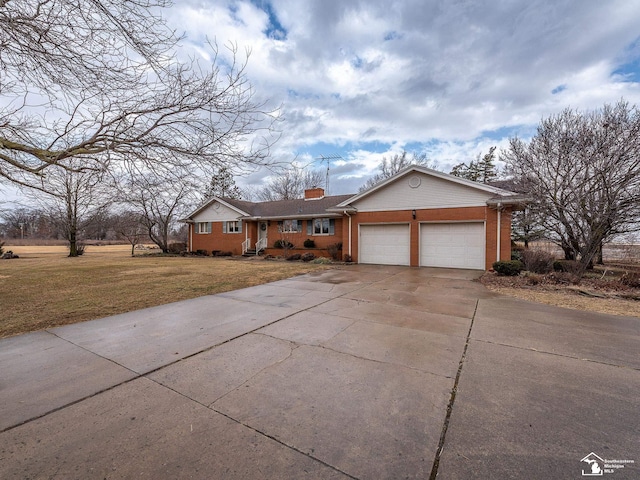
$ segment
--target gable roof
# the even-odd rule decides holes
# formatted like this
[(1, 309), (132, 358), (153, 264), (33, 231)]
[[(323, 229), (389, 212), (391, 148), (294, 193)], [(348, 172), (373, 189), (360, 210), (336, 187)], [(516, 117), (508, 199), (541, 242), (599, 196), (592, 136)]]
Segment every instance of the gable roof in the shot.
[(213, 197), (187, 216), (185, 220), (189, 221), (196, 215), (217, 201), (237, 212), (239, 217), (244, 217), (248, 219), (274, 219), (297, 218), (310, 218), (321, 215), (326, 216), (337, 216), (337, 214), (329, 212), (326, 210), (354, 196), (352, 193), (347, 195), (327, 196), (317, 199), (296, 199), (275, 201), (259, 202), (252, 202), (221, 197)]
[[(210, 198), (184, 218), (179, 221), (186, 222), (192, 220), (194, 216), (198, 214), (214, 203), (218, 202), (231, 209), (237, 212), (241, 216), (249, 216), (249, 213), (242, 209), (240, 206), (229, 203), (228, 199), (223, 198), (214, 196)], [(249, 202), (243, 202), (246, 203), (251, 203)]]
[(403, 177), (415, 172), (424, 174), (457, 184), (468, 187), (494, 195), (487, 203), (496, 203), (501, 200), (505, 203), (509, 203), (508, 199), (518, 197), (518, 194), (486, 184), (484, 184), (448, 174), (424, 167), (415, 165), (411, 165), (400, 171), (394, 175), (379, 182), (370, 188), (351, 197), (335, 206), (334, 210), (353, 208), (351, 204), (368, 196)]

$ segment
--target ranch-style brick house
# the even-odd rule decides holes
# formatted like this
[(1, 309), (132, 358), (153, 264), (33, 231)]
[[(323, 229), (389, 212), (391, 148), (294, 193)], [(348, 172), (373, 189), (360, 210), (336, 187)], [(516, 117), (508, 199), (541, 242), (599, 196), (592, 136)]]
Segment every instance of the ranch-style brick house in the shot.
[[(458, 268), (487, 270), (497, 260), (509, 260), (511, 252), (511, 212), (522, 207), (522, 197), (515, 193), (418, 166), (411, 166), (365, 191), (354, 195), (325, 196), (322, 188), (306, 190), (304, 199), (263, 202), (251, 202), (218, 197), (211, 198), (182, 221), (189, 223), (188, 251), (204, 250), (208, 252), (223, 251), (238, 255), (253, 252), (282, 255), (282, 250), (273, 247), (276, 241), (288, 241), (294, 245), (290, 253), (312, 252), (319, 256), (327, 256), (327, 246), (342, 243), (342, 258), (347, 255), (356, 263)], [(316, 249), (306, 249), (302, 246), (307, 238), (314, 241)]]

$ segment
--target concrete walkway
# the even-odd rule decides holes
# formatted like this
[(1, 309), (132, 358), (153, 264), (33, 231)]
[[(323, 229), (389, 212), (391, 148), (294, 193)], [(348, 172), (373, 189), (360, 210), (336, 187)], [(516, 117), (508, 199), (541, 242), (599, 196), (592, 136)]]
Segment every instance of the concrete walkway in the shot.
[(495, 295), (473, 280), (478, 272), (404, 267), (351, 266), (260, 286), (0, 340), (0, 479), (117, 479), (229, 479), (404, 478), (485, 479), (580, 478), (590, 464), (581, 460), (592, 452), (603, 459), (634, 460), (603, 476), (621, 480), (640, 477), (640, 319), (586, 313), (539, 305)]

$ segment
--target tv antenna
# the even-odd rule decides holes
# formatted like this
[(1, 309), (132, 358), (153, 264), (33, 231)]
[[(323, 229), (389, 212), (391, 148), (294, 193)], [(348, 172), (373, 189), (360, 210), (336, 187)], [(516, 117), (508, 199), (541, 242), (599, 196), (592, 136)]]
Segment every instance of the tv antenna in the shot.
[(326, 171), (325, 190), (325, 195), (329, 195), (329, 185), (330, 163), (331, 160), (344, 159), (338, 154), (332, 154), (330, 155), (321, 155), (316, 158), (322, 162), (326, 161), (327, 167)]

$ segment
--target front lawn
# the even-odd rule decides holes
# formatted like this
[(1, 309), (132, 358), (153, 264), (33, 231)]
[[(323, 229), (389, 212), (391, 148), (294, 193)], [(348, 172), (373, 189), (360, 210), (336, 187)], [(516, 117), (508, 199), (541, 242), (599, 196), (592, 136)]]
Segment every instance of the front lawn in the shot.
[(301, 263), (202, 257), (174, 257), (155, 255), (138, 255), (133, 258), (127, 254), (131, 247), (123, 246), (88, 247), (85, 255), (77, 258), (66, 258), (63, 248), (29, 247), (15, 247), (5, 246), (5, 250), (12, 250), (19, 255), (20, 259), (0, 260), (0, 338), (27, 332), (93, 319), (200, 296), (219, 293), (278, 280), (320, 269), (326, 266)]

